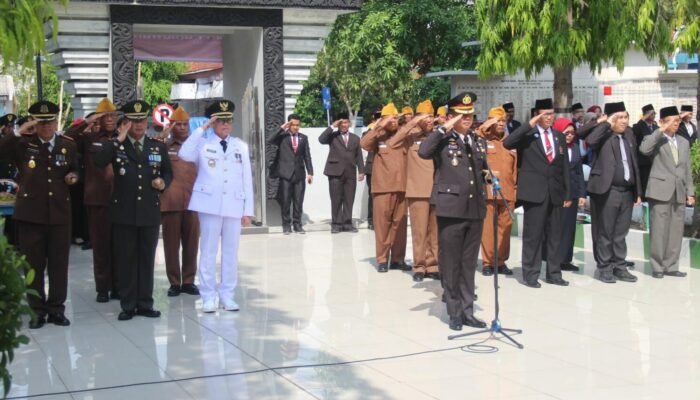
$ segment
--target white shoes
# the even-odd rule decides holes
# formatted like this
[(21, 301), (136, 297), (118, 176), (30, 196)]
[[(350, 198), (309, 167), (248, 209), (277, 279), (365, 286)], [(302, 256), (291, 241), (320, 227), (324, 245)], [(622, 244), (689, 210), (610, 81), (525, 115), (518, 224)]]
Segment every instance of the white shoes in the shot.
[(239, 311), (239, 306), (235, 301), (231, 299), (232, 300), (226, 300), (228, 301), (222, 300), (220, 302), (220, 306), (226, 311)]
[(216, 312), (217, 308), (217, 306), (215, 300), (207, 300), (203, 302), (202, 311), (202, 312), (207, 313), (212, 313)]

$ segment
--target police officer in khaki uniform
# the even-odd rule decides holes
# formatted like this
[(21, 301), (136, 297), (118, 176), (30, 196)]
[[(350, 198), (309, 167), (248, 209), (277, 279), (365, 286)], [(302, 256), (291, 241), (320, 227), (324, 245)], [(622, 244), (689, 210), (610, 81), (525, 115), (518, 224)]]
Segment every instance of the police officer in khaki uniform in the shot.
[(432, 160), (421, 159), (418, 155), (418, 149), (423, 140), (433, 131), (433, 117), (434, 109), (430, 100), (426, 100), (418, 105), (416, 109), (416, 116), (399, 129), (396, 135), (390, 138), (386, 143), (393, 149), (407, 149), (407, 172), (406, 195), (408, 204), (411, 227), (413, 250), (413, 280), (420, 283), (426, 277), (439, 280), (438, 265), (437, 225), (434, 207), (429, 203), (433, 186), (434, 165)]
[(119, 320), (130, 320), (136, 315), (157, 319), (161, 313), (153, 308), (153, 280), (155, 256), (160, 227), (160, 195), (172, 181), (172, 171), (167, 149), (164, 143), (145, 136), (150, 105), (138, 99), (126, 104), (121, 108), (126, 122), (119, 126), (117, 137), (109, 140), (95, 156), (95, 162), (98, 168), (111, 166), (115, 179), (109, 210), (114, 245), (113, 257), (115, 269), (117, 273), (122, 312), (118, 316)]
[(493, 173), (499, 179), (501, 186), (501, 192), (507, 203), (500, 196), (494, 200), (492, 187), (489, 183), (486, 188), (486, 214), (481, 241), (481, 248), (484, 276), (492, 276), (494, 272), (494, 250), (493, 213), (497, 213), (498, 225), (497, 233), (498, 253), (498, 260), (497, 273), (507, 275), (514, 274), (505, 264), (509, 257), (510, 247), (510, 235), (513, 222), (509, 210), (513, 210), (516, 196), (517, 168), (517, 151), (505, 149), (502, 142), (504, 138), (506, 122), (506, 111), (501, 107), (495, 107), (489, 111), (487, 120), (477, 129), (477, 134), (486, 139), (486, 149), (487, 161)]
[(393, 149), (385, 142), (397, 133), (399, 113), (394, 104), (390, 103), (381, 110), (382, 118), (361, 138), (361, 147), (367, 151), (374, 152), (372, 176), (373, 219), (375, 230), (375, 249), (378, 272), (387, 272), (389, 268), (394, 269), (407, 270), (411, 269), (404, 262), (406, 247), (407, 208), (405, 199), (406, 181), (406, 148)]
[[(170, 132), (171, 137), (165, 142), (173, 171), (173, 180), (171, 184), (161, 195), (161, 215), (166, 271), (170, 285), (167, 294), (171, 297), (178, 296), (181, 292), (192, 295), (199, 295), (199, 291), (194, 282), (197, 270), (197, 257), (200, 231), (198, 217), (196, 212), (188, 210), (188, 207), (197, 173), (197, 167), (195, 163), (185, 161), (179, 158), (178, 153), (184, 141), (188, 138), (190, 117), (183, 107), (178, 107), (170, 118), (171, 124), (159, 137), (164, 140)], [(180, 248), (182, 244), (182, 262), (180, 258)]]
[[(87, 209), (89, 233), (93, 254), (93, 265), (95, 284), (97, 293), (96, 301), (101, 303), (108, 302), (110, 298), (110, 290), (112, 299), (119, 299), (118, 284), (112, 260), (112, 232), (108, 209), (110, 198), (112, 192), (114, 175), (111, 166), (100, 168), (96, 166), (95, 161), (96, 154), (102, 150), (116, 134), (116, 106), (107, 98), (103, 98), (98, 104), (94, 113), (81, 123), (68, 129), (65, 134), (75, 140), (83, 160), (85, 172), (84, 183), (84, 203)], [(92, 132), (92, 125), (99, 123), (99, 133)]]
[(450, 117), (444, 126), (430, 134), (419, 146), (419, 157), (434, 160), (436, 170), (431, 203), (435, 205), (438, 228), (438, 236), (440, 249), (439, 262), (445, 294), (445, 300), (449, 317), (449, 327), (453, 330), (461, 330), (463, 325), (479, 328), (484, 328), (486, 324), (474, 316), (475, 274), (479, 251), (479, 245), (485, 213), (485, 201), (483, 172), (486, 168), (485, 156), (480, 149), (485, 147), (482, 139), (476, 137), (470, 130), (473, 120), (475, 93), (463, 92), (449, 102)]
[[(78, 181), (78, 167), (75, 144), (71, 139), (56, 135), (58, 106), (48, 101), (41, 101), (32, 105), (28, 111), (35, 119), (20, 126), (19, 135), (4, 136), (0, 141), (0, 155), (13, 158), (19, 169), (19, 188), (14, 214), (17, 226), (19, 249), (35, 272), (35, 277), (30, 286), (39, 296), (28, 296), (28, 303), (37, 316), (28, 324), (31, 329), (39, 329), (47, 322), (66, 327), (71, 324), (64, 314), (64, 305), (67, 295), (71, 221), (71, 204), (69, 186)], [(36, 135), (19, 137), (32, 126), (36, 126)], [(49, 280), (48, 297), (44, 289), (45, 273)]]

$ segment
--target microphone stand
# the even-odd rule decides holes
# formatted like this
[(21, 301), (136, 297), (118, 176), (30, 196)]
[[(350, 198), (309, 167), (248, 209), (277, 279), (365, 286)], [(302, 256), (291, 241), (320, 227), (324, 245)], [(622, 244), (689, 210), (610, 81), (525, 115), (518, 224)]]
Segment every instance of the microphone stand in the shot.
[[(448, 336), (448, 340), (477, 335), (488, 332), (492, 333), (489, 339), (494, 338), (496, 334), (500, 334), (511, 342), (521, 350), (525, 347), (510, 336), (507, 332), (521, 334), (523, 330), (517, 329), (504, 328), (501, 323), (499, 316), (500, 312), (498, 276), (498, 267), (499, 263), (498, 256), (498, 215), (497, 208), (499, 195), (509, 214), (512, 221), (515, 217), (502, 193), (499, 179), (493, 173), (487, 159), (487, 166), (492, 182), (492, 192), (494, 204), (493, 218), (492, 219), (493, 237), (494, 269), (495, 267), (494, 275), (495, 316), (489, 328), (473, 332)], [(481, 149), (485, 157), (487, 153)]]

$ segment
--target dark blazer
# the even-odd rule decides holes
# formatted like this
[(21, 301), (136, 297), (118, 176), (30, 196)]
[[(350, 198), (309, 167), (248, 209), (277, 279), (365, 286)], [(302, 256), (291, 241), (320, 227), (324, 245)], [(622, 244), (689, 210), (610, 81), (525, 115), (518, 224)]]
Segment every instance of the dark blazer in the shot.
[(508, 132), (512, 133), (516, 130), (522, 125), (521, 122), (520, 122), (516, 120), (512, 120), (508, 123), (507, 124)]
[(294, 152), (292, 144), (291, 135), (289, 131), (280, 129), (278, 132), (267, 139), (267, 143), (278, 147), (274, 163), (271, 167), (271, 176), (296, 181), (305, 179), (308, 171), (308, 175), (313, 175), (313, 168), (310, 151), (308, 137), (304, 134), (298, 133), (297, 153)]
[[(651, 130), (644, 120), (639, 120), (632, 128), (637, 144), (641, 144), (645, 136), (652, 134), (657, 128), (658, 130), (658, 125), (654, 122)], [(650, 167), (652, 162), (650, 158), (646, 156), (637, 150), (638, 161), (640, 167)]]
[[(608, 192), (612, 184), (615, 170), (616, 158), (614, 151), (612, 139), (614, 134), (610, 128), (612, 126), (607, 122), (603, 122), (597, 126), (586, 139), (586, 140), (595, 156), (595, 162), (591, 164), (591, 170), (588, 183), (588, 192), (595, 194), (603, 194)], [(635, 177), (635, 197), (641, 196), (641, 178), (638, 165), (637, 156), (637, 152), (638, 146), (631, 128), (627, 128), (624, 133), (624, 137), (626, 142), (626, 154), (632, 161), (632, 171)]]
[[(485, 188), (483, 171), (487, 169), (486, 159), (483, 151), (486, 147), (486, 143), (482, 138), (478, 138), (471, 133), (473, 147), (464, 143), (456, 132), (446, 135), (441, 130), (436, 130), (423, 140), (419, 147), (418, 154), (422, 159), (433, 159), (435, 166), (435, 174), (432, 193), (430, 202), (435, 206), (436, 216), (472, 220), (484, 219), (486, 210)], [(451, 156), (450, 152), (462, 152), (456, 157)], [(454, 158), (458, 161), (456, 167), (451, 163)]]
[(325, 145), (329, 145), (329, 152), (324, 171), (325, 176), (332, 176), (336, 177), (345, 176), (353, 177), (357, 174), (364, 174), (364, 167), (362, 154), (362, 150), (360, 146), (360, 139), (356, 134), (349, 133), (348, 138), (348, 145), (346, 146), (339, 130), (334, 131), (332, 127), (328, 127), (319, 137), (319, 142)]
[(119, 143), (116, 138), (109, 140), (95, 156), (94, 160), (97, 167), (101, 168), (111, 164), (114, 175), (114, 187), (112, 192), (109, 210), (111, 222), (115, 224), (134, 226), (154, 226), (160, 224), (160, 196), (162, 192), (153, 188), (151, 184), (154, 179), (161, 177), (165, 182), (166, 188), (170, 185), (173, 175), (167, 148), (165, 143), (145, 137), (141, 157), (137, 156), (134, 147), (128, 137), (123, 143)]
[(583, 158), (580, 152), (580, 147), (576, 139), (572, 148), (571, 147), (572, 155), (569, 163), (570, 169), (571, 199), (586, 198), (586, 190), (583, 172)]
[(69, 173), (79, 174), (79, 168), (76, 145), (71, 139), (56, 135), (53, 149), (50, 154), (36, 135), (19, 137), (12, 135), (7, 135), (0, 140), (0, 156), (14, 159), (14, 164), (18, 167), (19, 173), (17, 180), (19, 187), (13, 216), (15, 220), (44, 225), (62, 225), (71, 223), (72, 213), (69, 185), (65, 183), (65, 176)]
[[(693, 127), (693, 132), (691, 137), (691, 135), (688, 131), (683, 121), (681, 121), (679, 128), (676, 134), (683, 137), (688, 141), (691, 148), (698, 137), (697, 128), (695, 124), (691, 122), (691, 124)], [(640, 143), (642, 142), (637, 142)]]
[(518, 149), (518, 164), (519, 170), (518, 175), (517, 200), (535, 203), (541, 203), (545, 201), (545, 195), (548, 191), (551, 203), (559, 206), (563, 205), (564, 201), (571, 200), (572, 196), (566, 140), (561, 132), (551, 129), (554, 140), (553, 146), (555, 157), (552, 163), (548, 162), (537, 127), (532, 128), (528, 125), (523, 125), (505, 138), (503, 144), (506, 149)]

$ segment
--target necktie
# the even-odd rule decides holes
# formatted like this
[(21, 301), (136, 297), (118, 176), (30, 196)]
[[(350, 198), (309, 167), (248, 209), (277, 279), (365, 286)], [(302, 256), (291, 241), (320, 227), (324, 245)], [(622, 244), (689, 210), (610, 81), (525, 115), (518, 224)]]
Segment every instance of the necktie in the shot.
[(626, 152), (624, 139), (622, 135), (618, 135), (620, 148), (621, 157), (623, 165), (624, 173), (624, 177), (625, 181), (629, 181), (630, 179), (630, 171)]
[(224, 153), (226, 153), (227, 147), (227, 141), (225, 140), (221, 140), (220, 143)]
[(298, 145), (297, 140), (297, 135), (295, 134), (293, 135), (292, 136), (292, 144), (293, 150), (296, 154)]
[(141, 144), (139, 141), (135, 141), (137, 142), (134, 142), (134, 146), (136, 154), (138, 158), (141, 158), (142, 152), (141, 148)]
[(549, 129), (544, 132), (545, 145), (546, 155), (547, 158), (549, 163), (551, 164), (554, 158), (554, 153), (551, 141), (549, 137)]
[(678, 164), (679, 157), (677, 145), (676, 141), (674, 140), (669, 139), (668, 142), (669, 142), (673, 158), (676, 165)]
[(348, 133), (345, 133), (341, 136), (343, 136), (343, 140), (346, 147), (347, 147), (349, 138), (348, 137)]
[(51, 143), (49, 142), (45, 142), (47, 143), (43, 143), (43, 145), (46, 149), (48, 153), (51, 153)]

